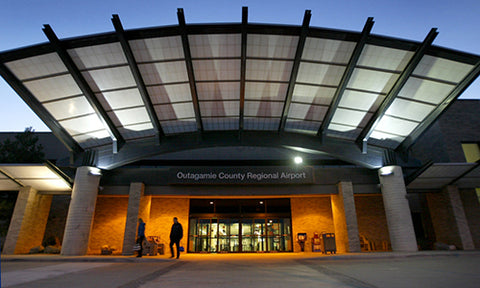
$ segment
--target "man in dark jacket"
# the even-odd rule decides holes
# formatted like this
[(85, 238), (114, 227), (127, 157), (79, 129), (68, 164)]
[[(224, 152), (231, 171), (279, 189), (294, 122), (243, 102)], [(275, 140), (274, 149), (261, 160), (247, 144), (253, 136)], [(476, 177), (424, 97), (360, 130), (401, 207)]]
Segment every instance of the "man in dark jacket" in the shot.
[(172, 226), (170, 234), (170, 242), (171, 258), (175, 257), (174, 256), (174, 253), (173, 246), (175, 243), (177, 251), (177, 256), (176, 258), (178, 259), (180, 255), (180, 241), (183, 237), (183, 230), (182, 226), (178, 221), (177, 217), (174, 217), (173, 220), (174, 224)]

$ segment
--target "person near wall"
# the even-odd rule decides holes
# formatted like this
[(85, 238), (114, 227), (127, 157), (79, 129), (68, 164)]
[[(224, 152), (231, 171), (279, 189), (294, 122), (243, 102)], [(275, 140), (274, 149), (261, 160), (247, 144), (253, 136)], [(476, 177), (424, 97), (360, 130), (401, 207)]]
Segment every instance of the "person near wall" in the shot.
[(145, 239), (145, 224), (142, 219), (143, 218), (139, 218), (138, 223), (137, 238), (136, 243), (139, 244), (140, 248), (138, 251), (138, 253), (137, 257), (142, 257), (143, 253), (143, 243)]
[(177, 254), (176, 258), (179, 259), (180, 255), (180, 241), (183, 237), (183, 228), (181, 224), (178, 221), (177, 217), (173, 217), (173, 224), (171, 228), (170, 237), (170, 243), (171, 257), (169, 258), (174, 258), (174, 252), (173, 245), (175, 244), (176, 246)]

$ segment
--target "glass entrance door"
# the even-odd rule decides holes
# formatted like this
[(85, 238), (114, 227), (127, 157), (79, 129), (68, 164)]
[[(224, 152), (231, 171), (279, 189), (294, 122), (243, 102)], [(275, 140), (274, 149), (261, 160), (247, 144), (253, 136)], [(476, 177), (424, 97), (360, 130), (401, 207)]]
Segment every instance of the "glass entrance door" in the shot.
[(190, 221), (189, 246), (189, 252), (220, 253), (245, 252), (283, 252), (292, 251), (290, 219), (286, 218), (270, 219), (263, 218), (251, 219), (204, 219), (192, 218)]

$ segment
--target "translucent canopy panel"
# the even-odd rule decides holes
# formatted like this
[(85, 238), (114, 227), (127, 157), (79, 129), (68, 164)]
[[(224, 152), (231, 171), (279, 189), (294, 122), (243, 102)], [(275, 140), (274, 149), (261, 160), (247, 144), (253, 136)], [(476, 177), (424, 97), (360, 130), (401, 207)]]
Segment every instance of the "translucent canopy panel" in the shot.
[(192, 58), (207, 58), (230, 57), (240, 57), (241, 53), (241, 34), (211, 34), (209, 35), (189, 35), (189, 41)]
[(419, 122), (423, 121), (433, 110), (436, 106), (427, 104), (412, 101), (408, 101), (400, 98), (394, 100), (394, 101), (386, 112), (386, 115), (390, 115), (395, 117), (407, 119), (414, 121)]
[(63, 75), (59, 76), (38, 79), (24, 82), (24, 85), (29, 89), (32, 94), (36, 95), (37, 100), (41, 102), (50, 101), (58, 99), (66, 98), (66, 97), (82, 95), (81, 89), (77, 86), (75, 81), (71, 75)]
[(154, 86), (146, 87), (149, 94), (153, 104), (163, 104), (170, 103), (185, 102), (192, 101), (191, 91), (188, 83), (183, 84), (175, 84)]
[(184, 133), (193, 132), (197, 130), (197, 126), (195, 118), (191, 118), (189, 119), (184, 119), (176, 121), (161, 121), (161, 124), (165, 134), (169, 135), (170, 134)]
[(378, 93), (374, 93), (355, 91), (346, 89), (339, 103), (339, 107), (368, 111), (374, 106), (378, 98), (381, 97)]
[(380, 120), (375, 130), (376, 131), (404, 137), (408, 136), (418, 124), (418, 122), (411, 121), (397, 118), (385, 115)]
[[(56, 173), (48, 166), (40, 164), (5, 164), (0, 166), (0, 191), (17, 190), (22, 187), (16, 183), (20, 183), (24, 186), (30, 186), (38, 191), (52, 192), (57, 191), (71, 191), (71, 185), (63, 178)], [(12, 178), (7, 178), (4, 174), (8, 175)]]
[(419, 78), (415, 77), (410, 77), (402, 89), (399, 93), (399, 96), (404, 98), (411, 99), (424, 102), (429, 103), (436, 105), (440, 104), (448, 95), (454, 89), (455, 85), (448, 84)]
[(335, 113), (331, 123), (336, 124), (340, 124), (344, 126), (351, 126), (355, 128), (359, 126), (366, 115), (368, 113), (362, 111), (339, 108), (335, 111)]
[(232, 118), (224, 118), (226, 117), (218, 118), (214, 118), (204, 117), (203, 120), (204, 129), (208, 131), (209, 130), (225, 131), (228, 130), (238, 130), (239, 128), (239, 124), (238, 117)]
[(340, 82), (345, 70), (345, 66), (336, 65), (320, 64), (306, 62), (302, 62), (300, 65), (298, 74), (297, 79), (297, 83), (303, 83), (321, 85), (334, 86), (338, 86), (339, 82)]
[(292, 103), (290, 106), (289, 118), (304, 120), (322, 121), (328, 109), (328, 106), (309, 105), (297, 103)]
[(343, 64), (347, 64), (350, 59), (354, 49), (356, 45), (356, 42), (351, 42), (335, 40), (318, 38), (307, 37), (304, 48), (302, 56), (302, 60), (306, 60), (322, 62), (336, 63)]
[(129, 41), (129, 43), (135, 58), (138, 63), (169, 60), (176, 59), (182, 59), (186, 57), (184, 57), (183, 46), (182, 41), (180, 36), (169, 36), (171, 37), (149, 38), (145, 39), (133, 40)]
[(259, 82), (246, 82), (245, 87), (245, 100), (263, 100), (268, 101), (266, 100), (279, 101), (284, 101), (285, 99), (288, 87), (288, 84), (281, 83)]
[(113, 90), (133, 87), (137, 86), (130, 69), (127, 65), (122, 67), (108, 68), (106, 69), (90, 70), (82, 73), (89, 85), (95, 93), (97, 92)]
[(287, 131), (306, 133), (312, 134), (316, 134), (319, 129), (321, 125), (321, 122), (311, 121), (304, 121), (297, 119), (293, 119), (289, 118), (291, 119), (287, 119), (285, 129)]
[(400, 75), (381, 71), (359, 68), (355, 68), (350, 80), (348, 83), (347, 88), (357, 90), (359, 90), (377, 93), (388, 93), (391, 89)]
[(311, 85), (296, 84), (293, 91), (292, 102), (302, 103), (307, 104), (311, 104), (324, 105), (328, 106), (331, 102), (333, 98), (336, 91), (336, 88), (327, 87)]
[(96, 114), (91, 114), (87, 115), (69, 119), (59, 121), (62, 125), (70, 134), (74, 136), (80, 134), (87, 134), (94, 131), (98, 131), (102, 130), (106, 131), (104, 128), (103, 124), (99, 118)]
[(197, 84), (197, 91), (198, 97), (200, 101), (207, 100), (239, 100), (240, 96), (240, 82), (202, 82)]
[(89, 69), (93, 68), (110, 66), (126, 64), (127, 62), (126, 58), (122, 49), (121, 44), (117, 42), (117, 43), (97, 45), (79, 48), (68, 50), (68, 52), (78, 68), (81, 70)]
[(132, 107), (140, 106), (144, 105), (144, 103), (139, 92), (137, 88), (128, 89), (109, 92), (105, 92), (101, 93), (103, 95), (97, 95), (98, 100), (105, 99), (106, 101), (104, 107), (108, 106), (112, 109), (120, 109)]
[(174, 104), (169, 104), (155, 105), (155, 110), (160, 121), (161, 120), (171, 120), (189, 118), (194, 118), (195, 115), (192, 103), (176, 103)]
[(160, 138), (174, 134), (210, 131), (248, 130), (289, 132), (338, 138), (356, 143), (366, 139), (368, 145), (395, 149), (400, 146), (411, 145), (435, 120), (480, 74), (480, 56), (418, 42), (367, 33), (294, 25), (251, 24), (247, 22), (220, 24), (183, 24), (159, 27), (114, 31), (79, 37), (68, 38), (0, 53), (0, 73), (21, 97), (72, 151), (95, 149), (105, 149), (114, 142), (127, 144), (131, 141), (155, 136)]
[(194, 71), (197, 81), (207, 81), (230, 80), (240, 80), (240, 60), (234, 59), (215, 59), (211, 60), (193, 60)]
[(245, 109), (244, 116), (269, 117), (279, 117), (281, 116), (284, 104), (283, 102), (261, 101), (245, 101)]
[(244, 129), (247, 130), (256, 130), (273, 131), (278, 130), (280, 123), (280, 118), (257, 118), (245, 117), (244, 122)]
[(29, 57), (6, 63), (5, 64), (15, 75), (19, 80), (23, 80), (42, 77), (56, 74), (67, 73), (68, 71), (58, 55), (55, 53), (46, 54), (33, 57)]
[(293, 63), (292, 61), (272, 60), (247, 60), (246, 67), (246, 80), (269, 81), (282, 81), (287, 82), (289, 81)]
[(249, 34), (247, 40), (247, 57), (269, 58), (282, 59), (293, 59), (295, 55), (297, 47), (298, 41), (299, 36), (268, 35)]
[(200, 107), (201, 115), (204, 117), (220, 117), (237, 116), (238, 118), (239, 112), (239, 101), (200, 101)]
[(188, 82), (188, 77), (187, 72), (184, 61), (174, 61), (170, 62), (165, 62), (149, 64), (142, 64), (138, 65), (144, 81), (146, 85), (157, 85), (162, 84), (184, 82)]
[(470, 65), (453, 61), (451, 60), (425, 55), (414, 71), (413, 75), (421, 76), (427, 78), (441, 80), (456, 83), (460, 82), (472, 69), (474, 65)]
[(404, 70), (414, 53), (410, 51), (372, 45), (367, 44), (363, 49), (360, 57), (358, 61), (357, 66), (368, 67), (386, 70), (395, 71), (400, 71)]
[(81, 96), (76, 97), (68, 98), (50, 102), (44, 104), (45, 108), (56, 118), (61, 121), (61, 120), (83, 116), (94, 113), (92, 106), (88, 102), (85, 97)]

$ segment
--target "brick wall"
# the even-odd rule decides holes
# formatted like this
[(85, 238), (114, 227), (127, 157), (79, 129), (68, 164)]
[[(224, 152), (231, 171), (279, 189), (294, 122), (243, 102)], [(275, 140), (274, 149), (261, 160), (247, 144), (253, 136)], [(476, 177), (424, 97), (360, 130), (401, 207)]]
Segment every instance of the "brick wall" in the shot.
[(146, 223), (146, 236), (160, 236), (160, 242), (165, 245), (165, 253), (169, 253), (168, 250), (170, 230), (173, 223), (173, 217), (177, 217), (183, 228), (184, 234), (181, 244), (187, 249), (189, 206), (189, 199), (185, 198), (152, 198), (150, 219), (149, 223)]
[(355, 195), (355, 202), (357, 214), (357, 218), (359, 234), (365, 236), (369, 241), (373, 241), (375, 243), (377, 250), (381, 250), (383, 241), (390, 243), (389, 234), (385, 212), (382, 196), (381, 195), (361, 196)]
[(428, 207), (431, 215), (432, 223), (435, 233), (435, 241), (451, 245), (461, 246), (461, 241), (459, 237), (457, 228), (452, 211), (450, 207), (449, 201), (445, 193), (428, 193), (427, 195)]
[(294, 252), (300, 252), (301, 250), (300, 245), (296, 242), (297, 233), (307, 233), (307, 242), (305, 246), (305, 252), (312, 252), (311, 240), (315, 232), (320, 233), (325, 232), (330, 233), (334, 233), (334, 228), (330, 196), (326, 197), (300, 197), (291, 199), (292, 229), (292, 234), (294, 246)]
[(115, 248), (114, 254), (120, 254), (122, 249), (128, 204), (128, 197), (98, 197), (97, 199), (94, 217), (94, 221), (90, 237), (88, 254), (100, 254), (102, 245), (107, 245), (111, 248)]
[(56, 243), (61, 245), (63, 238), (66, 222), (71, 196), (69, 195), (53, 195), (52, 201), (45, 232), (44, 236), (43, 241), (44, 242), (52, 238), (56, 239)]
[(475, 190), (472, 189), (468, 190), (460, 190), (460, 195), (463, 203), (464, 209), (469, 226), (470, 230), (474, 243), (476, 249), (480, 249), (480, 204)]

